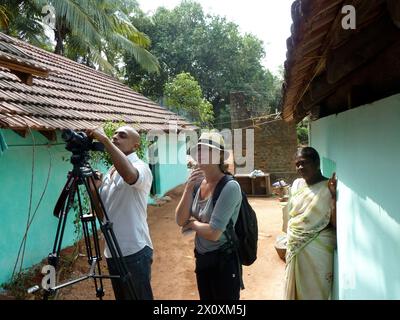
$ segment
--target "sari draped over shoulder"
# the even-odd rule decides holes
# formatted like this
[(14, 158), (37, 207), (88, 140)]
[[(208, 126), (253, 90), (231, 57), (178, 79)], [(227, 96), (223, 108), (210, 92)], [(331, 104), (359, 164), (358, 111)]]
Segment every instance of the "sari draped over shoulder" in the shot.
[(291, 192), (289, 203), (289, 218), (287, 236), (286, 271), (285, 278), (286, 278), (285, 295), (285, 299), (329, 299), (331, 294), (332, 285), (333, 263), (333, 254), (336, 243), (336, 239), (335, 230), (329, 226), (331, 213), (331, 196), (328, 187), (327, 180), (308, 186), (303, 179), (297, 179), (293, 185)]

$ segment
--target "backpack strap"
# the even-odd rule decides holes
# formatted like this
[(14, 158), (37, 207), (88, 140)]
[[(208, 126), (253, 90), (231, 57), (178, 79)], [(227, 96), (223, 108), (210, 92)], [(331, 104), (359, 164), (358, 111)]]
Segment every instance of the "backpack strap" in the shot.
[[(215, 205), (225, 185), (230, 181), (234, 180), (234, 178), (230, 175), (224, 175), (219, 181), (216, 186), (213, 193), (212, 198), (213, 203), (213, 207), (215, 207)], [(201, 185), (202, 181), (200, 182), (195, 184), (194, 188), (193, 189), (193, 198), (194, 198)]]
[(215, 207), (215, 205), (223, 189), (228, 182), (234, 180), (234, 178), (230, 175), (224, 175), (219, 181), (216, 186), (213, 193), (212, 198), (213, 203), (213, 207)]
[[(220, 180), (216, 186), (214, 191), (212, 200), (213, 202), (213, 207), (215, 207), (215, 205), (222, 191), (226, 184), (230, 181), (235, 180), (233, 176), (231, 175), (224, 175)], [(227, 238), (228, 242), (231, 246), (237, 246), (237, 239), (235, 236), (234, 226), (232, 218), (230, 218), (230, 219), (227, 226), (225, 231), (223, 232)]]
[[(235, 253), (237, 260), (239, 273), (240, 283), (241, 290), (245, 289), (243, 281), (243, 275), (242, 277), (243, 272), (242, 265), (241, 266), (238, 250), (238, 239), (237, 239), (232, 218), (231, 217), (224, 233), (231, 248), (235, 248)], [(230, 181), (235, 180), (233, 176), (228, 174), (221, 178), (214, 190), (212, 198), (213, 203), (213, 207), (214, 207), (222, 191), (226, 184)]]
[[(228, 247), (233, 248), (236, 256), (237, 264), (239, 272), (240, 286), (241, 290), (245, 289), (243, 278), (243, 270), (239, 255), (238, 247), (239, 245), (237, 236), (235, 230), (234, 223), (231, 217), (226, 228), (226, 229), (223, 233), (227, 239)], [(218, 183), (214, 191), (213, 198), (213, 206), (215, 207), (216, 201), (217, 203), (218, 198), (224, 187), (229, 181), (235, 180), (232, 175), (225, 175)]]

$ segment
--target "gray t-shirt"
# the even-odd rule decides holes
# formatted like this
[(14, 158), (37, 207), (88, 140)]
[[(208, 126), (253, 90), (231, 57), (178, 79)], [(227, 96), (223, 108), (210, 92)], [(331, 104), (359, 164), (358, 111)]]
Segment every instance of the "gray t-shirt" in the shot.
[[(200, 187), (198, 190), (194, 198), (191, 209), (191, 215), (201, 222), (210, 224), (211, 228), (220, 230), (224, 232), (231, 218), (235, 224), (240, 210), (242, 198), (240, 186), (237, 181), (232, 180), (227, 183), (222, 190), (214, 208), (211, 195), (208, 199), (199, 200), (200, 194)], [(227, 242), (225, 234), (222, 234), (219, 240), (215, 241), (208, 240), (196, 234), (195, 241), (195, 247), (198, 252), (202, 254), (216, 250), (221, 246)]]

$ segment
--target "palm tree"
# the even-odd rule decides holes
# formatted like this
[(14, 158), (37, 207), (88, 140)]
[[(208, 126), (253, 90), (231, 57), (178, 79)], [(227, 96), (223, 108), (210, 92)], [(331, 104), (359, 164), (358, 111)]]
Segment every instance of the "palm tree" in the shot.
[[(101, 70), (111, 73), (116, 73), (114, 65), (118, 60), (118, 56), (124, 52), (132, 54), (140, 65), (149, 72), (158, 72), (159, 65), (157, 60), (147, 49), (150, 45), (150, 39), (143, 33), (137, 30), (129, 20), (128, 16), (137, 6), (136, 0), (21, 0), (17, 0), (19, 6), (33, 7), (29, 12), (17, 10), (20, 14), (18, 18), (27, 20), (34, 25), (41, 25), (41, 8), (47, 5), (53, 6), (55, 10), (55, 25), (54, 32), (56, 45), (54, 52), (68, 57), (93, 67), (97, 65)], [(6, 0), (6, 8), (16, 8), (15, 1)], [(20, 31), (25, 32), (29, 23), (24, 26), (19, 26)], [(19, 37), (28, 40), (25, 35)]]
[(34, 45), (47, 49), (49, 49), (49, 42), (46, 38), (40, 19), (40, 13), (32, 2), (21, 0), (1, 0), (2, 3), (0, 7), (0, 31), (17, 38), (23, 39)]
[[(133, 4), (136, 2), (124, 0), (54, 0), (50, 2), (54, 7), (56, 14), (56, 23), (55, 38), (57, 42), (55, 53), (64, 53), (64, 43), (69, 43), (66, 55), (71, 56), (79, 56), (89, 64), (97, 64), (105, 71), (110, 71), (114, 69), (110, 63), (105, 55), (105, 51), (124, 52), (132, 54), (140, 65), (150, 72), (154, 72), (158, 71), (158, 62), (156, 58), (146, 50), (150, 45), (150, 39), (143, 33), (139, 31), (133, 26), (128, 17), (129, 12), (126, 8), (132, 9), (132, 6), (128, 6), (129, 3)], [(33, 0), (38, 3), (47, 3), (43, 0)]]

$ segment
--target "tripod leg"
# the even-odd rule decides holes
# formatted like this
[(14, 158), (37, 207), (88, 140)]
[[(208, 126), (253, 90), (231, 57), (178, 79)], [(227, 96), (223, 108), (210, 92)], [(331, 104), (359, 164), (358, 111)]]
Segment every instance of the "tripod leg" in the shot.
[(101, 273), (100, 261), (102, 260), (101, 255), (99, 241), (96, 224), (96, 222), (95, 217), (91, 222), (92, 231), (96, 256), (96, 261), (98, 270), (99, 278), (99, 287), (97, 283), (96, 278), (94, 278), (96, 290), (96, 296), (101, 299), (104, 295), (104, 288)]
[[(56, 250), (57, 259), (60, 255), (60, 254), (62, 247), (62, 242), (65, 230), (66, 223), (67, 221), (67, 215), (73, 205), (75, 194), (77, 190), (77, 184), (78, 182), (76, 178), (72, 178), (74, 179), (71, 185), (71, 187), (68, 196), (66, 200), (65, 209), (63, 213), (63, 220), (61, 230), (61, 232), (59, 236), (58, 244)], [(53, 250), (53, 254), (55, 252), (54, 248)], [(56, 242), (54, 247), (55, 248), (56, 246)]]
[(62, 235), (65, 225), (67, 218), (68, 210), (69, 212), (68, 203), (69, 203), (68, 198), (71, 194), (74, 182), (74, 179), (70, 172), (68, 175), (68, 179), (61, 193), (54, 210), (54, 215), (59, 218), (55, 239), (52, 252), (49, 256), (49, 264), (56, 267), (58, 260), (57, 251), (58, 245), (62, 240)]
[[(104, 295), (104, 291), (103, 284), (101, 277), (101, 269), (100, 264), (101, 256), (99, 248), (99, 241), (95, 223), (95, 217), (92, 213), (83, 214), (83, 210), (79, 188), (77, 194), (78, 200), (80, 213), (80, 217), (82, 224), (83, 231), (88, 262), (91, 267), (91, 273), (95, 274), (95, 265), (97, 265), (99, 280), (95, 277), (93, 277), (96, 291), (96, 296), (101, 299)], [(94, 246), (94, 256), (93, 253), (93, 247)], [(93, 241), (93, 246), (92, 247), (92, 239)]]
[(85, 244), (87, 255), (89, 265), (91, 264), (92, 256), (92, 251), (90, 239), (90, 234), (88, 226), (88, 221), (90, 221), (90, 215), (85, 216), (83, 213), (83, 210), (81, 202), (81, 198), (79, 188), (78, 189), (77, 195), (79, 207), (79, 216), (82, 223), (82, 227), (85, 243)]
[[(56, 208), (54, 211), (54, 215), (58, 217), (59, 219), (55, 238), (52, 253), (49, 254), (48, 259), (48, 263), (55, 268), (57, 267), (61, 249), (63, 237), (65, 229), (68, 213), (72, 205), (76, 188), (77, 181), (70, 172), (69, 173), (67, 182), (62, 191), (60, 197), (57, 202)], [(55, 292), (52, 290), (44, 290), (43, 300), (47, 300), (50, 295)]]
[(106, 242), (111, 254), (112, 258), (115, 259), (119, 275), (122, 282), (124, 284), (128, 291), (131, 299), (137, 300), (137, 295), (136, 295), (133, 283), (132, 276), (128, 270), (126, 263), (122, 254), (116, 238), (112, 228), (112, 224), (109, 220), (105, 209), (97, 189), (92, 186), (95, 186), (93, 175), (84, 180), (84, 183), (88, 191), (89, 196), (92, 206), (95, 210), (95, 212), (101, 227), (101, 231), (103, 232)]
[(137, 300), (137, 296), (135, 290), (131, 273), (129, 271), (124, 258), (121, 252), (116, 238), (114, 233), (112, 229), (112, 224), (109, 222), (101, 225), (101, 229), (105, 237), (107, 245), (112, 257), (115, 262), (118, 274), (120, 275), (120, 279), (123, 284), (126, 288), (129, 294), (131, 300)]

